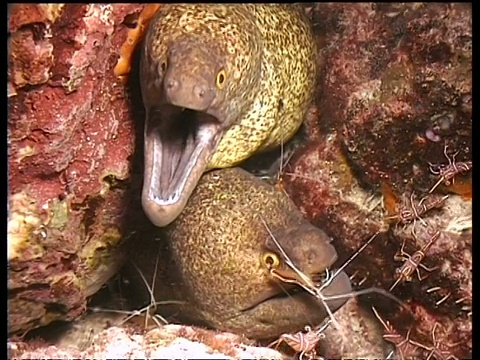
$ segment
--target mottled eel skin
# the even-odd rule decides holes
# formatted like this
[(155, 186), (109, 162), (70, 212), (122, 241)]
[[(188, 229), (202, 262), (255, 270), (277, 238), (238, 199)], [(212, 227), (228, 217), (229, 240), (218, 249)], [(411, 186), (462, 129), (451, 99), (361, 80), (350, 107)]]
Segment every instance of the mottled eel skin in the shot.
[[(337, 255), (329, 237), (321, 230), (307, 222), (289, 197), (281, 190), (272, 186), (240, 168), (229, 168), (209, 172), (204, 175), (190, 197), (184, 210), (175, 221), (164, 229), (168, 240), (159, 254), (160, 268), (156, 276), (155, 301), (170, 300), (184, 301), (184, 305), (173, 305), (177, 318), (223, 330), (245, 335), (250, 338), (261, 339), (274, 338), (283, 333), (300, 331), (307, 325), (318, 325), (328, 314), (320, 302), (304, 291), (294, 291), (285, 284), (280, 284), (272, 278), (265, 262), (278, 263), (278, 270), (283, 276), (293, 278), (297, 277), (289, 268), (271, 238), (262, 219), (267, 223), (275, 238), (297, 267), (310, 276), (322, 274), (335, 263)], [(144, 248), (135, 261), (150, 282), (153, 277), (153, 271), (158, 252), (155, 247)], [(323, 292), (324, 295), (344, 294), (351, 291), (350, 279), (342, 271)], [(341, 307), (347, 299), (338, 299), (327, 302), (332, 312)], [(159, 305), (160, 312), (166, 311), (168, 305)]]
[[(286, 277), (295, 278), (269, 236), (263, 218), (284, 250), (300, 270), (309, 275), (321, 274), (335, 262), (337, 255), (326, 234), (306, 221), (290, 199), (280, 190), (265, 183), (243, 170), (232, 167), (256, 152), (276, 146), (290, 138), (299, 128), (313, 95), (316, 73), (316, 47), (308, 22), (300, 9), (293, 5), (266, 4), (252, 5), (198, 4), (164, 4), (152, 20), (147, 33), (141, 61), (141, 84), (146, 113), (145, 140), (145, 172), (142, 199), (145, 212), (154, 224), (165, 229), (167, 241), (160, 255), (162, 265), (155, 290), (155, 300), (179, 300), (185, 302), (183, 306), (175, 306), (177, 317), (223, 330), (243, 334), (252, 338), (273, 338), (283, 333), (298, 331), (308, 324), (318, 325), (327, 315), (324, 306), (304, 291), (286, 292), (286, 283), (281, 286), (269, 274), (266, 262), (278, 263), (280, 272)], [(325, 295), (347, 293), (352, 289), (347, 275), (342, 271), (324, 291)], [(151, 279), (157, 252), (149, 248), (136, 262)], [(346, 299), (328, 301), (333, 312), (344, 304)]]
[(151, 221), (158, 226), (168, 225), (179, 215), (203, 173), (210, 169), (234, 166), (258, 151), (269, 149), (287, 140), (298, 130), (312, 97), (316, 78), (316, 45), (308, 22), (302, 10), (293, 5), (265, 4), (166, 4), (161, 6), (148, 28), (141, 57), (141, 89), (146, 112), (145, 141), (145, 169), (142, 199), (144, 210)]

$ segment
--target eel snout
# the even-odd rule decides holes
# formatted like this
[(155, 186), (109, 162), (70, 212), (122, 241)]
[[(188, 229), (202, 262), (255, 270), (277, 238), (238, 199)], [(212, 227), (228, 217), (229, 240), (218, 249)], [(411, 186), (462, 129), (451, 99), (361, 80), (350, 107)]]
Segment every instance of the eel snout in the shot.
[[(322, 294), (327, 298), (325, 301), (332, 313), (340, 308), (347, 302), (349, 298), (348, 296), (352, 291), (351, 283), (348, 275), (343, 271), (341, 271), (326, 288), (322, 290)], [(339, 298), (328, 299), (328, 297), (333, 297), (335, 296), (339, 296)]]
[(165, 72), (163, 80), (164, 96), (169, 103), (177, 106), (199, 111), (209, 112), (211, 114), (215, 114), (216, 107), (214, 103), (219, 100), (217, 96), (224, 87), (226, 79), (225, 73), (223, 70), (224, 64), (220, 57), (214, 55), (214, 52), (209, 45), (199, 43), (190, 39), (183, 39), (170, 45), (168, 56), (168, 60), (165, 66)]
[(171, 104), (178, 106), (184, 106), (185, 103), (188, 103), (188, 107), (193, 110), (204, 111), (209, 108), (216, 96), (214, 84), (202, 75), (195, 78), (188, 76), (181, 72), (175, 72), (169, 69), (165, 75), (164, 84), (164, 90), (166, 98)]
[(205, 113), (183, 108), (169, 104), (165, 104), (154, 111), (150, 111), (146, 119), (144, 143), (144, 179), (142, 195), (142, 204), (145, 212), (152, 223), (157, 226), (162, 227), (168, 225), (181, 213), (204, 171), (223, 134), (222, 128), (216, 118)]

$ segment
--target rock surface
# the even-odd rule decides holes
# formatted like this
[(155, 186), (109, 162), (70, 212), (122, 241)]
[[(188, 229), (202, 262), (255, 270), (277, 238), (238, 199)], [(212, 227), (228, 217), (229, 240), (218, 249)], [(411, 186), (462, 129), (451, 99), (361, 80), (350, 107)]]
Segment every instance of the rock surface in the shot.
[[(401, 311), (389, 299), (359, 297), (368, 310), (373, 304), (383, 319), (389, 321), (395, 330), (404, 337), (410, 329), (410, 339), (418, 344), (412, 351), (427, 357), (430, 352), (460, 358), (471, 357), (472, 236), (471, 187), (470, 171), (456, 177), (453, 184), (438, 186), (431, 195), (427, 193), (440, 178), (431, 172), (429, 164), (449, 164), (444, 152), (446, 145), (449, 158), (457, 151), (456, 163), (470, 161), (472, 140), (471, 75), (471, 5), (414, 3), (402, 4), (363, 4), (347, 6), (339, 4), (314, 4), (310, 10), (318, 38), (325, 45), (318, 58), (325, 68), (319, 79), (321, 91), (306, 123), (306, 139), (283, 170), (282, 185), (310, 221), (325, 230), (335, 239), (334, 244), (343, 262), (378, 230), (382, 234), (345, 269), (360, 288), (374, 286), (389, 290), (398, 277), (396, 270), (408, 256), (427, 245), (437, 229), (442, 234), (431, 246), (422, 262), (431, 272), (420, 267), (421, 282), (413, 270), (411, 282), (400, 282), (391, 292), (405, 303), (406, 309)], [(415, 208), (423, 212), (410, 224), (397, 223), (400, 210), (411, 210), (412, 193)], [(424, 205), (439, 200), (437, 208), (424, 212), (418, 203), (422, 198)], [(395, 261), (394, 257), (405, 241), (404, 258)], [(441, 345), (433, 345), (433, 329)], [(444, 202), (440, 201), (445, 195), (450, 195)]]
[(8, 342), (9, 356), (20, 359), (69, 358), (85, 359), (102, 358), (132, 359), (139, 358), (174, 359), (181, 358), (186, 359), (191, 358), (214, 359), (283, 359), (283, 355), (272, 349), (252, 346), (241, 342), (241, 337), (227, 333), (220, 333), (182, 325), (167, 325), (150, 331), (143, 335), (127, 327), (111, 327), (99, 333), (89, 340), (91, 344), (85, 350), (79, 350), (75, 345), (58, 347), (54, 345), (30, 344), (19, 342)]
[(9, 276), (9, 332), (23, 332), (58, 319), (71, 320), (81, 315), (85, 309), (87, 297), (96, 292), (122, 265), (123, 252), (115, 250), (130, 231), (122, 222), (129, 204), (128, 187), (135, 136), (129, 97), (123, 85), (114, 75), (112, 70), (118, 58), (118, 50), (125, 38), (128, 27), (123, 22), (142, 8), (139, 4), (112, 5), (88, 4), (74, 5), (14, 4), (9, 7), (8, 31), (9, 65), (8, 73), (9, 105), (8, 131), (9, 199), (8, 242)]
[[(450, 195), (440, 207), (421, 215), (427, 226), (419, 219), (406, 226), (387, 220), (409, 203), (412, 192), (417, 203), (438, 180), (428, 164), (448, 164), (444, 151), (450, 157), (457, 152), (456, 163), (470, 161), (472, 138), (471, 62), (472, 20), (471, 4), (412, 3), (392, 4), (304, 4), (312, 19), (319, 46), (319, 90), (305, 126), (306, 138), (283, 171), (282, 185), (308, 219), (331, 235), (342, 263), (374, 233), (383, 232), (345, 269), (360, 289), (374, 286), (389, 289), (397, 278), (395, 271), (403, 262), (393, 260), (405, 240), (405, 252), (411, 254), (426, 245), (435, 229), (443, 232), (421, 262), (434, 271), (421, 270), (422, 282), (414, 271), (411, 282), (400, 282), (391, 292), (402, 300), (407, 308), (402, 310), (393, 302), (378, 295), (360, 296), (359, 303), (367, 313), (373, 305), (398, 334), (410, 340), (398, 346), (396, 354), (471, 358), (472, 234), (470, 172), (457, 177), (452, 185), (441, 184), (432, 196)], [(88, 296), (96, 292), (123, 263), (124, 255), (120, 244), (137, 236), (151, 236), (151, 228), (139, 205), (141, 162), (135, 149), (141, 149), (141, 127), (134, 122), (144, 120), (134, 80), (128, 89), (113, 73), (123, 41), (143, 4), (87, 4), (67, 5), (13, 4), (9, 6), (8, 31), (8, 117), (9, 213), (8, 224), (9, 296), (9, 333), (21, 333), (58, 320), (74, 320), (85, 312)], [(53, 348), (40, 341), (17, 342), (12, 337), (8, 348), (21, 358), (86, 357), (86, 350)], [(113, 345), (120, 338), (132, 346), (117, 354), (103, 352), (106, 348), (91, 347), (89, 356), (146, 356), (148, 347), (145, 338), (126, 329), (112, 328), (104, 333)], [(363, 348), (375, 349), (378, 336), (357, 342), (359, 349), (344, 350), (350, 354), (364, 354)], [(328, 336), (327, 353), (338, 355), (334, 339)], [(347, 307), (338, 311), (338, 321), (347, 328), (352, 320), (341, 314)], [(377, 329), (368, 331), (386, 331), (378, 320)], [(187, 344), (184, 338), (174, 344)], [(411, 234), (414, 225), (417, 239)]]

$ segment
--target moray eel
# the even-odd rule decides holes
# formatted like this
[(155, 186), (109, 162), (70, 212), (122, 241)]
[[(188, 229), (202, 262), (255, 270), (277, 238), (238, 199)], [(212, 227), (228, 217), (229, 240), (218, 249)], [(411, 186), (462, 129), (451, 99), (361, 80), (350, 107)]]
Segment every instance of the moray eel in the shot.
[[(300, 331), (308, 324), (318, 325), (327, 315), (324, 305), (298, 286), (292, 287), (279, 282), (270, 275), (267, 265), (273, 263), (277, 264), (279, 273), (288, 278), (299, 278), (285, 264), (284, 259), (270, 237), (266, 224), (287, 255), (300, 270), (313, 278), (331, 267), (338, 257), (328, 235), (305, 220), (290, 198), (281, 190), (261, 180), (241, 168), (228, 168), (205, 173), (190, 197), (184, 210), (175, 221), (161, 230), (166, 233), (165, 242), (153, 242), (163, 248), (159, 255), (160, 270), (156, 271), (155, 301), (170, 300), (183, 301), (185, 305), (175, 305), (176, 319), (244, 335), (250, 338), (261, 339), (273, 338), (285, 333)], [(137, 246), (143, 254), (134, 260), (151, 284), (158, 252), (151, 246)], [(345, 294), (351, 291), (350, 279), (342, 271), (323, 292), (324, 295)], [(347, 299), (336, 299), (327, 302), (333, 313), (345, 303)], [(169, 305), (159, 305), (158, 310), (164, 315), (166, 310)]]
[(140, 79), (143, 102), (146, 110), (144, 160), (144, 183), (142, 193), (143, 208), (152, 223), (161, 227), (169, 224), (179, 215), (203, 173), (207, 170), (234, 166), (258, 151), (267, 150), (287, 140), (298, 130), (312, 97), (316, 78), (316, 45), (308, 22), (301, 9), (295, 5), (263, 4), (163, 4), (149, 25), (141, 54)]

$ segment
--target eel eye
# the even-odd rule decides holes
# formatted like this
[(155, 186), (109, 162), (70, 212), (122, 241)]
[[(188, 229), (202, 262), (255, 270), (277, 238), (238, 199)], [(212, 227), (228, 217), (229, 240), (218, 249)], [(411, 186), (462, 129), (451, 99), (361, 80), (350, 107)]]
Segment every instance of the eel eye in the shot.
[(165, 73), (165, 72), (167, 68), (167, 61), (165, 58), (165, 60), (161, 62), (160, 67), (161, 72), (164, 73)]
[(216, 79), (216, 84), (217, 88), (222, 89), (224, 88), (226, 78), (226, 74), (225, 70), (221, 69), (217, 74)]
[(280, 263), (280, 259), (279, 258), (276, 254), (272, 253), (265, 253), (262, 258), (263, 263), (264, 263), (269, 270), (274, 269), (278, 267)]

